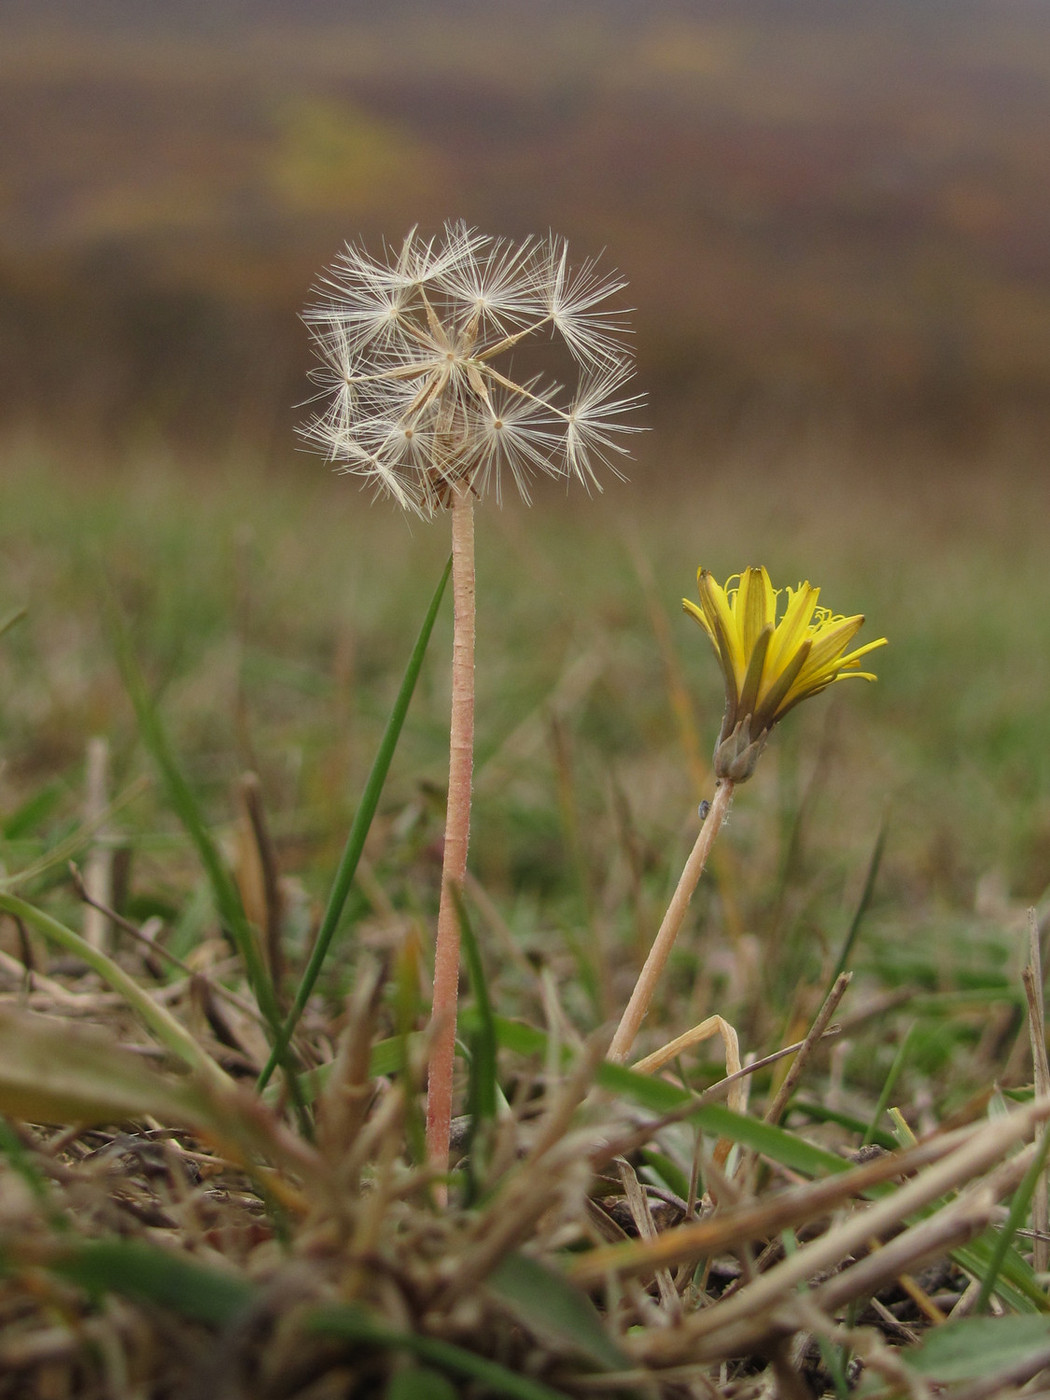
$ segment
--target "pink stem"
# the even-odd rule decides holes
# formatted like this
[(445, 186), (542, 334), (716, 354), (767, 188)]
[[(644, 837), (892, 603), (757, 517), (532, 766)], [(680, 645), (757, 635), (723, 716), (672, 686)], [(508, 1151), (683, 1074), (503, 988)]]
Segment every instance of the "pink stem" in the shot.
[(734, 783), (723, 778), (718, 787), (658, 932), (612, 1041), (608, 1054), (610, 1060), (622, 1062), (627, 1058), (642, 1022), (648, 1010), (657, 983), (667, 961), (695, 889), (706, 864), (711, 849), (726, 815), (733, 793)]
[(475, 589), (473, 499), (468, 488), (454, 491), (452, 506), (452, 534), (454, 618), (449, 780), (442, 877), (436, 942), (427, 1107), (427, 1160), (440, 1172), (448, 1168), (452, 1107), (452, 1095), (459, 975), (460, 928), (453, 891), (462, 888), (466, 867), (470, 819), (473, 757), (474, 701)]

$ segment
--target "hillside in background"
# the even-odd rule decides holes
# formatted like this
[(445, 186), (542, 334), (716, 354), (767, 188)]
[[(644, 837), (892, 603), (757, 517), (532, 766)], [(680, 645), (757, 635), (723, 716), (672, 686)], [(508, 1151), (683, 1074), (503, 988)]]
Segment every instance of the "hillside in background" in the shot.
[(295, 317), (319, 271), (346, 238), (397, 239), (414, 223), (435, 228), (451, 216), (503, 234), (562, 231), (580, 255), (600, 251), (630, 279), (642, 378), (658, 414), (683, 416), (705, 433), (729, 432), (759, 404), (788, 421), (847, 417), (869, 432), (926, 421), (966, 442), (1010, 419), (1037, 419), (1050, 386), (1050, 191), (1045, 140), (1050, 126), (1050, 11), (1036, 0), (756, 3), (417, 5), (332, 3), (144, 3), (7, 4), (0, 22), (0, 417), (3, 424), (101, 441), (160, 432), (215, 445), (248, 440), (285, 451), (310, 352)]

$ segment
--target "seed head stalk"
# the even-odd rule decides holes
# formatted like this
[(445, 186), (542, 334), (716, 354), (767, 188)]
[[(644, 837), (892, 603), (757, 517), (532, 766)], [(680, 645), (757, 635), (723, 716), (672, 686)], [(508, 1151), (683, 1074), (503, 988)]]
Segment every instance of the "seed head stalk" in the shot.
[(451, 1127), (453, 1074), (459, 975), (460, 927), (455, 895), (465, 880), (470, 824), (474, 726), (475, 586), (473, 495), (469, 487), (457, 486), (451, 495), (454, 616), (449, 778), (442, 875), (436, 940), (427, 1103), (427, 1155), (432, 1167), (441, 1172), (447, 1170)]
[(712, 847), (729, 809), (735, 785), (731, 780), (723, 779), (719, 784), (653, 944), (611, 1043), (608, 1058), (620, 1064), (627, 1058), (649, 1007), (656, 987), (682, 925), (690, 901), (705, 867)]
[[(634, 372), (623, 315), (606, 304), (625, 284), (589, 261), (572, 268), (564, 239), (495, 240), (460, 223), (446, 225), (442, 239), (411, 232), (401, 246), (377, 258), (349, 244), (321, 280), (318, 302), (305, 312), (321, 361), (312, 374), (324, 404), (301, 431), (342, 471), (365, 479), (377, 493), (426, 518), (448, 509), (452, 516), (455, 620), (448, 807), (436, 946), (427, 1114), (427, 1158), (440, 1173), (448, 1167), (459, 960), (459, 929), (456, 894), (465, 877), (470, 818), (474, 712), (474, 587), (473, 502), (508, 477), (527, 503), (529, 478), (539, 473), (599, 490), (602, 467), (619, 476), (615, 461), (628, 453), (621, 436), (637, 430), (622, 420), (640, 401), (622, 390)], [(566, 382), (515, 367), (515, 354), (529, 364), (528, 342), (554, 344)]]

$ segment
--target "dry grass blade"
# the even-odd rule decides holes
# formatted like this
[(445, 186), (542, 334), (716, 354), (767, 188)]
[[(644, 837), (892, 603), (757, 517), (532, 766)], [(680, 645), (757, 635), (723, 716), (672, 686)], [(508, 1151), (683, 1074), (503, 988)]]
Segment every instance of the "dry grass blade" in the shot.
[[(664, 1356), (677, 1357), (687, 1338), (691, 1356), (730, 1356), (764, 1336), (773, 1325), (771, 1313), (790, 1299), (795, 1289), (826, 1270), (835, 1270), (857, 1251), (866, 1251), (869, 1241), (898, 1231), (903, 1220), (995, 1165), (1014, 1144), (1030, 1135), (1036, 1124), (1050, 1117), (1050, 1100), (1042, 1099), (970, 1134), (969, 1141), (911, 1179), (886, 1199), (856, 1211), (850, 1218), (797, 1251), (723, 1301), (687, 1319), (675, 1341), (659, 1336), (640, 1342), (651, 1361)], [(952, 1243), (967, 1237), (983, 1213), (986, 1219), (996, 1198), (995, 1189), (985, 1183), (972, 1197), (945, 1208), (930, 1226), (931, 1231), (941, 1229)], [(996, 1186), (1005, 1191), (1022, 1176), (1032, 1148), (1008, 1165)], [(894, 1268), (891, 1276), (905, 1267), (903, 1261)]]
[[(221, 1084), (199, 1077), (162, 1075), (101, 1032), (72, 1027), (62, 1019), (2, 1007), (0, 1011), (0, 1112), (22, 1121), (40, 1123), (116, 1123), (149, 1117), (191, 1128), (213, 1142), (227, 1156), (243, 1166), (260, 1156), (301, 1177), (317, 1179), (319, 1162), (307, 1145), (292, 1134), (254, 1097), (227, 1081)], [(267, 1178), (274, 1193), (290, 1208), (302, 1212), (306, 1202), (297, 1187), (270, 1174)]]
[(829, 1310), (863, 1295), (874, 1292), (885, 1283), (907, 1272), (914, 1272), (930, 1258), (943, 1253), (977, 1234), (995, 1219), (997, 1203), (1017, 1186), (1035, 1153), (1035, 1147), (1029, 1147), (1015, 1158), (969, 1188), (933, 1216), (911, 1227), (858, 1262), (851, 1265), (813, 1293), (818, 1301)]
[(84, 813), (85, 825), (94, 828), (96, 837), (85, 858), (84, 885), (92, 897), (85, 912), (83, 930), (84, 939), (96, 949), (106, 950), (110, 926), (98, 906), (111, 904), (112, 900), (113, 870), (113, 854), (108, 845), (105, 818), (108, 802), (110, 760), (108, 740), (96, 735), (87, 743), (86, 786)]
[(508, 1174), (486, 1208), (477, 1214), (470, 1231), (470, 1246), (456, 1264), (440, 1299), (443, 1309), (487, 1276), (506, 1254), (527, 1238), (541, 1216), (568, 1194), (584, 1201), (592, 1170), (589, 1156), (597, 1130), (570, 1131), (572, 1118), (587, 1095), (608, 1044), (605, 1035), (593, 1038), (539, 1125), (531, 1149), (513, 1172)]
[(635, 1241), (590, 1252), (568, 1265), (569, 1277), (588, 1287), (611, 1275), (644, 1273), (662, 1265), (673, 1266), (732, 1247), (738, 1242), (768, 1238), (786, 1228), (799, 1228), (892, 1179), (909, 1175), (949, 1155), (972, 1137), (972, 1130), (964, 1129), (936, 1137), (906, 1152), (884, 1156), (837, 1175), (785, 1191), (769, 1199), (742, 1204), (699, 1221), (662, 1232), (656, 1241), (649, 1243)]
[(347, 1012), (347, 1023), (339, 1039), (336, 1055), (317, 1101), (318, 1140), (335, 1167), (346, 1158), (363, 1124), (375, 1092), (369, 1069), (376, 1011), (383, 987), (379, 969), (374, 964), (362, 967), (358, 973), (357, 984)]
[(230, 1082), (225, 1073), (170, 1012), (151, 997), (109, 956), (88, 944), (83, 938), (47, 914), (15, 896), (0, 893), (0, 910), (24, 921), (57, 946), (80, 959), (115, 989), (163, 1045), (205, 1080), (221, 1090)]
[[(658, 1235), (646, 1195), (633, 1168), (626, 1160), (620, 1159), (617, 1165), (629, 1209), (640, 1239), (650, 1241), (657, 1239)], [(655, 1278), (661, 1301), (670, 1316), (675, 1316), (680, 1309), (680, 1300), (669, 1271), (658, 1267), (655, 1271)]]
[[(1022, 973), (1022, 977), (1028, 1009), (1028, 1021), (1032, 1051), (1035, 1093), (1039, 1097), (1050, 1094), (1050, 1063), (1047, 1052), (1045, 1011), (1043, 989), (1044, 985), (1038, 921), (1035, 908), (1028, 910), (1029, 961)], [(1050, 1195), (1048, 1191), (1047, 1176), (1044, 1170), (1037, 1182), (1032, 1202), (1032, 1222), (1036, 1237), (1033, 1248), (1033, 1266), (1037, 1272), (1045, 1272), (1050, 1264), (1050, 1245), (1046, 1237), (1050, 1231)]]
[(255, 773), (245, 773), (236, 785), (235, 794), (239, 811), (237, 853), (235, 876), (248, 920), (263, 933), (263, 949), (271, 981), (278, 993), (283, 979), (284, 968), (281, 932), (283, 909), (279, 861), (263, 803), (261, 783)]

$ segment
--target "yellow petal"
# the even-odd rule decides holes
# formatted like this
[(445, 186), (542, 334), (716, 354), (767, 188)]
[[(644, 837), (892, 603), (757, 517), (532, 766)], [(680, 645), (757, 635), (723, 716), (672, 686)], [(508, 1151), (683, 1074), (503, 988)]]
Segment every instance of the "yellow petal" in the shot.
[(717, 639), (702, 609), (688, 599), (682, 598), (683, 607), (702, 627), (705, 631), (717, 650)]
[[(860, 658), (875, 649), (887, 644), (887, 638), (879, 638), (868, 643), (843, 657), (839, 664), (842, 669), (854, 666)], [(876, 679), (873, 675), (870, 679)]]
[(709, 571), (702, 569), (699, 576), (699, 585), (702, 608), (714, 634), (726, 680), (732, 687), (732, 702), (735, 707), (745, 673), (746, 664), (736, 623), (725, 590), (715, 582)]
[(806, 637), (819, 595), (820, 590), (805, 582), (796, 589), (787, 588), (788, 602), (783, 616), (777, 627), (767, 659), (767, 665), (771, 673), (782, 670), (792, 653)]
[(815, 636), (807, 670), (814, 673), (829, 666), (835, 667), (840, 664), (841, 654), (863, 624), (863, 615), (847, 618), (843, 618), (819, 628)]
[(743, 656), (749, 659), (760, 635), (767, 625), (775, 624), (776, 596), (765, 568), (749, 567), (741, 576), (734, 609), (742, 644)]

